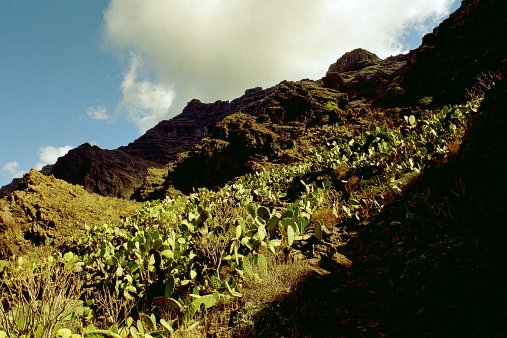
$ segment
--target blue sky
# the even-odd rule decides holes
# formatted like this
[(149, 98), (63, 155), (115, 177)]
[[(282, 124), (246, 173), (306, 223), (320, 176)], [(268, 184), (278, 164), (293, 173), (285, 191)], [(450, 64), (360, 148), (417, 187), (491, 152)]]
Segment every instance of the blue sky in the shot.
[(273, 85), (283, 80), (317, 79), (323, 76), (329, 65), (345, 52), (358, 47), (363, 47), (383, 57), (407, 51), (418, 46), (424, 33), (429, 31), (460, 4), (457, 0), (374, 1), (370, 0), (345, 1), (341, 0), (269, 0), (231, 2), (224, 0), (158, 0), (148, 1), (126, 0), (0, 0), (0, 187), (33, 167), (53, 162), (71, 148), (87, 142), (109, 149), (128, 144), (159, 121), (177, 115), (190, 99), (198, 98), (205, 102), (238, 97), (249, 87)]
[[(102, 12), (108, 2), (95, 0), (77, 1), (51, 1), (1, 0), (0, 5), (0, 118), (0, 169), (8, 162), (18, 162), (17, 171), (25, 171), (39, 162), (39, 150), (44, 147), (54, 147), (77, 146), (85, 142), (94, 142), (107, 148), (120, 146), (133, 140), (137, 135), (135, 128), (123, 120), (105, 123), (89, 118), (86, 113), (87, 109), (99, 106), (114, 107), (120, 98), (118, 84), (121, 80), (122, 66), (111, 54), (102, 40)], [(0, 176), (0, 186), (10, 181), (9, 173), (3, 172)]]

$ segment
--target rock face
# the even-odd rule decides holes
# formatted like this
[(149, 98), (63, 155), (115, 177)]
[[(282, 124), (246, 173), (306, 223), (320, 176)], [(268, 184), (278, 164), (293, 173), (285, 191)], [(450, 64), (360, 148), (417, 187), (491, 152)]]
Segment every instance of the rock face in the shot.
[(189, 150), (205, 136), (208, 135), (215, 125), (225, 117), (235, 112), (240, 111), (254, 114), (258, 109), (260, 102), (272, 89), (268, 89), (264, 90), (260, 87), (247, 90), (243, 96), (232, 101), (217, 101), (213, 103), (203, 103), (197, 99), (191, 100), (179, 115), (169, 120), (162, 121), (139, 138), (125, 147), (121, 147), (118, 149), (130, 155), (134, 156), (163, 165), (174, 159), (178, 153)]
[(225, 117), (237, 111), (242, 111), (253, 113), (257, 111), (263, 97), (273, 89), (254, 88), (246, 91), (244, 95), (230, 102), (226, 101), (219, 101), (208, 104), (195, 100), (190, 101), (181, 114), (170, 120), (163, 121), (148, 131), (138, 139), (126, 146), (113, 150), (106, 150), (86, 144), (72, 150), (66, 155), (60, 158), (51, 169), (50, 173), (56, 177), (71, 183), (82, 185), (86, 190), (106, 196), (111, 196), (123, 198), (131, 198), (136, 196), (136, 192), (143, 185), (149, 168), (161, 168), (170, 161), (175, 159), (177, 154), (189, 150), (205, 136), (209, 133), (216, 123)]
[(130, 155), (138, 157), (163, 165), (174, 159), (177, 153), (188, 150), (207, 134), (212, 127), (219, 121), (229, 114), (230, 107), (230, 103), (226, 101), (219, 101), (210, 104), (206, 104), (194, 99), (188, 103), (181, 114), (169, 120), (162, 121), (139, 138), (125, 147), (121, 147), (118, 149)]
[[(237, 113), (230, 115), (217, 124), (210, 135), (188, 153), (187, 157), (175, 165), (174, 169), (169, 175), (166, 185), (172, 184), (177, 188), (186, 192), (191, 192), (194, 187), (213, 187), (218, 186), (237, 176), (256, 170), (266, 162), (290, 160), (287, 154), (294, 146), (295, 140), (304, 136), (306, 127), (338, 122), (341, 118), (339, 107), (345, 107), (348, 103), (346, 95), (338, 91), (322, 87), (316, 82), (308, 80), (293, 82), (285, 81), (277, 85), (255, 105), (255, 109), (247, 110), (250, 114), (242, 113)], [(330, 104), (331, 109), (325, 107)]]
[(407, 55), (393, 56), (382, 60), (371, 53), (361, 49), (347, 56), (346, 54), (330, 67), (326, 75), (321, 81), (323, 86), (341, 91), (347, 94), (350, 100), (364, 100), (371, 103), (390, 95), (385, 89), (389, 89), (402, 67), (406, 65)]
[(379, 100), (392, 105), (410, 105), (417, 104), (423, 97), (432, 97), (436, 104), (445, 104), (461, 102), (466, 99), (466, 88), (470, 87), (476, 83), (476, 77), (483, 72), (494, 71), (507, 68), (507, 38), (507, 11), (503, 0), (463, 0), (460, 8), (452, 14), (430, 33), (423, 38), (422, 45), (408, 54), (407, 63), (400, 71), (394, 85), (400, 88), (398, 97), (392, 97), (388, 100)]
[(329, 68), (327, 74), (334, 73), (340, 73), (352, 71), (356, 71), (364, 68), (370, 66), (380, 63), (381, 59), (375, 54), (361, 48), (358, 48), (346, 53), (338, 59), (336, 63), (332, 64)]
[(460, 8), (431, 32), (424, 37), (421, 46), (405, 55), (400, 55), (380, 60), (371, 53), (360, 49), (347, 53), (331, 66), (322, 81), (324, 86), (342, 91), (348, 94), (350, 99), (362, 99), (377, 105), (395, 107), (433, 104), (435, 106), (466, 101), (466, 89), (472, 87), (477, 81), (477, 76), (484, 72), (494, 72), (507, 68), (507, 39), (501, 38), (507, 35), (507, 11), (502, 0), (463, 0)]

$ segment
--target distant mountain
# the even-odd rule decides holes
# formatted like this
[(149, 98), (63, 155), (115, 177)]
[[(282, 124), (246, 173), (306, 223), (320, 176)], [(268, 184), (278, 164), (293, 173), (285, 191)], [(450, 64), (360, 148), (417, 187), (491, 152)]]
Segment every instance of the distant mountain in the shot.
[(170, 161), (175, 159), (177, 154), (189, 150), (205, 136), (209, 133), (215, 124), (226, 116), (237, 111), (254, 112), (262, 97), (271, 91), (255, 88), (246, 91), (244, 95), (230, 102), (220, 101), (210, 104), (205, 104), (195, 99), (189, 102), (181, 114), (170, 120), (162, 121), (138, 139), (126, 146), (113, 150), (103, 150), (98, 147), (85, 144), (73, 150), (58, 160), (51, 170), (51, 174), (70, 183), (82, 185), (89, 191), (104, 195), (125, 198), (131, 198), (134, 193), (143, 183), (148, 173), (148, 168), (162, 168)]

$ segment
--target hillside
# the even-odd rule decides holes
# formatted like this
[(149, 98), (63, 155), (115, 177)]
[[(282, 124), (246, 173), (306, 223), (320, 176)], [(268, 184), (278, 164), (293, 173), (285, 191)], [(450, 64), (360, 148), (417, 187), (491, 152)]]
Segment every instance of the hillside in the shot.
[(499, 269), (506, 261), (507, 231), (505, 227), (507, 186), (503, 180), (487, 179), (501, 176), (503, 159), (507, 152), (502, 131), (494, 126), (504, 123), (507, 106), (507, 80), (501, 80), (488, 92), (477, 113), (468, 121), (467, 130), (459, 147), (445, 162), (437, 161), (405, 189), (402, 196), (369, 220), (368, 225), (352, 227), (356, 231), (351, 239), (337, 250), (353, 263), (345, 269), (332, 261), (323, 261), (320, 266), (328, 272), (318, 271), (298, 284), (296, 291), (272, 303), (257, 314), (254, 329), (248, 333), (251, 337), (286, 336), (334, 337), (338, 333), (344, 337), (408, 337), (504, 337), (507, 333), (504, 323), (507, 314), (505, 285), (506, 277)]
[(507, 15), (500, 0), (464, 0), (460, 8), (425, 37), (421, 46), (407, 54), (381, 59), (365, 49), (355, 49), (338, 58), (321, 80), (284, 81), (269, 89), (253, 88), (236, 100), (205, 103), (192, 99), (178, 117), (161, 122), (131, 144), (111, 151), (85, 144), (64, 155), (45, 175), (33, 170), (0, 192), (0, 337), (29, 335), (36, 331), (44, 337), (339, 337), (506, 337), (507, 301), (506, 278), (502, 272), (506, 255), (507, 231), (505, 227), (507, 187), (503, 175), (503, 160), (507, 152), (503, 129), (507, 107), (507, 41), (501, 38), (507, 26)]
[(44, 176), (35, 170), (32, 170), (17, 182), (17, 188), (6, 197), (0, 200), (0, 230), (2, 235), (0, 239), (0, 259), (5, 259), (13, 255), (27, 254), (36, 246), (48, 246), (52, 248), (59, 247), (67, 242), (74, 236), (80, 236), (84, 229), (84, 224), (96, 224), (119, 221), (124, 217), (131, 215), (141, 206), (131, 201), (105, 197), (89, 193), (79, 186), (69, 184), (53, 177)]
[[(482, 1), (463, 1), (462, 6), (431, 33), (425, 36), (421, 46), (407, 54), (390, 57), (382, 60), (370, 52), (360, 49), (347, 53), (330, 67), (325, 77), (316, 81), (297, 81), (288, 87), (285, 81), (269, 89), (254, 88), (247, 90), (243, 96), (231, 101), (218, 101), (214, 103), (203, 103), (194, 99), (184, 108), (181, 114), (170, 120), (161, 122), (129, 145), (113, 150), (105, 150), (84, 145), (75, 149), (57, 161), (51, 171), (53, 175), (70, 183), (84, 186), (86, 190), (104, 195), (125, 198), (136, 198), (149, 194), (145, 183), (163, 180), (166, 175), (157, 174), (155, 178), (148, 174), (148, 168), (164, 168), (168, 163), (177, 159), (177, 154), (191, 150), (205, 135), (215, 139), (213, 134), (214, 126), (226, 116), (239, 112), (257, 116), (268, 115), (274, 124), (285, 124), (299, 115), (313, 115), (319, 112), (324, 98), (335, 103), (344, 111), (356, 107), (358, 102), (368, 105), (387, 107), (437, 107), (445, 104), (465, 102), (465, 89), (474, 85), (476, 76), (485, 71), (493, 71), (506, 66), (504, 62), (507, 43), (498, 37), (507, 34), (504, 13), (495, 9), (502, 4), (498, 0)], [(306, 90), (311, 86), (311, 93)]]

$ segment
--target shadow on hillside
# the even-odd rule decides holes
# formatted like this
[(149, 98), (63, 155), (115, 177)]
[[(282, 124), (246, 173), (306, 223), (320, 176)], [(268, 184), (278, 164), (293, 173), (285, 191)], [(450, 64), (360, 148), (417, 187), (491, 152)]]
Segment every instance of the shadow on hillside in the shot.
[(338, 250), (353, 262), (353, 267), (346, 271), (322, 259), (321, 267), (331, 273), (324, 275), (314, 275), (298, 285), (296, 290), (287, 297), (269, 305), (256, 317), (255, 326), (237, 336), (267, 337), (507, 337), (507, 275), (505, 271), (507, 255), (506, 193), (507, 187), (502, 163), (507, 154), (507, 147), (502, 130), (507, 124), (507, 81), (501, 81), (488, 94), (477, 115), (473, 120), (458, 154), (447, 163), (427, 171), (421, 180), (405, 192), (403, 199), (389, 206), (367, 226), (358, 229), (357, 236)]

